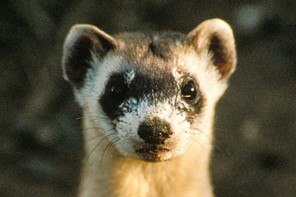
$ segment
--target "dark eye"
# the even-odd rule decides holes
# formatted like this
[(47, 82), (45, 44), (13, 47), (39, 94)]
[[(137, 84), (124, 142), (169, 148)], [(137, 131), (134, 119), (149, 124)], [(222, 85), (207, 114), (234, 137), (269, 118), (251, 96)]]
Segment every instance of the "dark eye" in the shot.
[(128, 89), (127, 85), (123, 82), (119, 84), (114, 84), (110, 87), (109, 91), (109, 95), (111, 98), (109, 99), (111, 99), (119, 104), (125, 100), (127, 96), (128, 90)]
[(185, 84), (184, 85), (181, 90), (181, 95), (183, 99), (190, 102), (196, 99), (197, 95), (197, 92), (194, 81), (191, 80), (189, 81)]
[(110, 117), (112, 119), (116, 119), (114, 118), (118, 117), (121, 112), (119, 108), (120, 105), (126, 100), (129, 95), (129, 89), (128, 84), (127, 84), (123, 75), (119, 73), (120, 74), (114, 74), (110, 76), (110, 80), (108, 82), (104, 93), (99, 100), (100, 103), (102, 108), (106, 115)]

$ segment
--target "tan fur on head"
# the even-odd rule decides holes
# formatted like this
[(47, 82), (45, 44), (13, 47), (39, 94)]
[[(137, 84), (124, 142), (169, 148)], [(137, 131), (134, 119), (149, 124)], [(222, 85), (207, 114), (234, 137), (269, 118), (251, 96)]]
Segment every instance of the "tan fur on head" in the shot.
[(85, 141), (84, 147), (86, 153), (80, 186), (80, 197), (171, 197), (176, 196), (197, 197), (209, 197), (213, 195), (210, 178), (209, 165), (212, 146), (212, 131), (215, 108), (217, 102), (227, 88), (227, 81), (235, 69), (236, 61), (236, 54), (233, 35), (230, 26), (225, 22), (219, 19), (213, 19), (203, 22), (187, 35), (170, 32), (146, 34), (138, 33), (126, 33), (117, 35), (113, 37), (93, 26), (87, 25), (74, 26), (67, 36), (64, 47), (63, 66), (65, 78), (72, 84), (77, 99), (83, 109), (83, 133)]

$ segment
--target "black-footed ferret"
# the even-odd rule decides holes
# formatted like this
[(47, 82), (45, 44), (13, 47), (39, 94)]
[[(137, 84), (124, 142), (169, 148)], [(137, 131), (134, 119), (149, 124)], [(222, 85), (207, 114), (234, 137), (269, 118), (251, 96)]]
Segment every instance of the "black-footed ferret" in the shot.
[(187, 35), (173, 32), (133, 33), (123, 33), (111, 36), (96, 27), (89, 25), (75, 25), (68, 34), (64, 46), (63, 63), (64, 77), (73, 87), (76, 98), (83, 110), (85, 160), (81, 177), (80, 196), (87, 197), (170, 197), (176, 196), (193, 197), (213, 196), (209, 172), (209, 163), (212, 146), (212, 129), (216, 103), (227, 88), (227, 81), (235, 69), (236, 63), (236, 54), (234, 37), (230, 26), (225, 22), (219, 19), (213, 19), (203, 22)]

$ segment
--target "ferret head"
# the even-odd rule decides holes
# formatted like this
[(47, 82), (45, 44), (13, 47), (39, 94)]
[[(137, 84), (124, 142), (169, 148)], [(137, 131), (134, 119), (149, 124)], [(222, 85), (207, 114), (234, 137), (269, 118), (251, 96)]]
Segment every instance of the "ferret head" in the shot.
[(223, 20), (213, 19), (204, 22), (187, 35), (170, 32), (145, 34), (141, 33), (126, 33), (117, 35), (113, 37), (93, 26), (87, 25), (77, 25), (73, 27), (68, 35), (64, 45), (63, 67), (65, 79), (72, 84), (78, 102), (87, 112), (87, 118), (92, 119), (97, 127), (116, 147), (123, 156), (136, 158), (148, 161), (161, 161), (170, 159), (184, 154), (192, 142), (201, 143), (206, 136), (211, 135), (209, 130), (216, 103), (227, 87), (227, 80), (235, 69), (236, 55), (232, 30)]

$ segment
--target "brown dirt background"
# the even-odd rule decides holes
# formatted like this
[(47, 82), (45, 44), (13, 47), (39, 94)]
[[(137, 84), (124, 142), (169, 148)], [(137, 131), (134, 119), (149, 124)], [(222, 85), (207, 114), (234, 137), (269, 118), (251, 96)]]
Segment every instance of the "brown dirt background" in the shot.
[(61, 61), (62, 44), (67, 32), (72, 25), (78, 23), (88, 23), (96, 25), (110, 34), (123, 31), (156, 30), (173, 30), (187, 33), (205, 19), (221, 17), (233, 26), (237, 42), (238, 60), (237, 70), (231, 79), (229, 89), (217, 107), (215, 138), (215, 147), (211, 167), (216, 196), (227, 197), (247, 196), (290, 197), (296, 196), (296, 59), (296, 0), (244, 1), (210, 0), (206, 1), (190, 0), (185, 1), (169, 0), (140, 1), (132, 0), (96, 0), (54, 0), (48, 1), (2, 0), (0, 4), (0, 157), (0, 196), (9, 197), (26, 197), (75, 196), (78, 182), (81, 156), (82, 156), (80, 126), (80, 111), (74, 100), (69, 85), (62, 80)]

